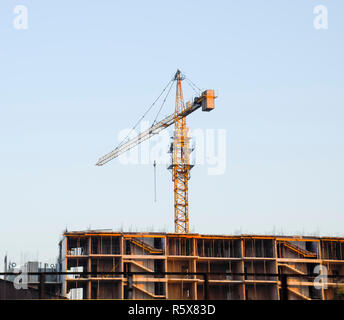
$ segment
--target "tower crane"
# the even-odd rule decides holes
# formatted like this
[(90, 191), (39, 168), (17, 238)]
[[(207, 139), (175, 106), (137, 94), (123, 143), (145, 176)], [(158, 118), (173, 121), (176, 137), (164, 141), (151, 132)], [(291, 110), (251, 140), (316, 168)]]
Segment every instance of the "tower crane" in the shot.
[(184, 103), (182, 84), (184, 77), (178, 68), (173, 80), (176, 84), (176, 89), (175, 108), (174, 112), (160, 121), (152, 125), (151, 127), (125, 142), (122, 143), (112, 151), (99, 159), (96, 165), (101, 166), (112, 160), (146, 140), (159, 133), (163, 130), (174, 124), (174, 134), (170, 149), (172, 156), (172, 161), (169, 167), (172, 172), (172, 179), (174, 183), (174, 215), (175, 233), (189, 233), (189, 210), (188, 187), (188, 181), (190, 178), (190, 171), (193, 166), (190, 162), (190, 151), (191, 151), (188, 133), (188, 129), (186, 125), (186, 117), (201, 107), (203, 111), (208, 112), (214, 109), (214, 101), (215, 97), (214, 90), (204, 90), (201, 95), (196, 97), (190, 102)]

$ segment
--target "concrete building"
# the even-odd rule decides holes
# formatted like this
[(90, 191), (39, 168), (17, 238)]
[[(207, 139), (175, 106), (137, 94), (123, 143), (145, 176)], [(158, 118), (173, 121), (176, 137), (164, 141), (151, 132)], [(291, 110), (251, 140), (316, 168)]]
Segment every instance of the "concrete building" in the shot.
[[(40, 294), (39, 289), (34, 286), (30, 284), (27, 289), (25, 289), (17, 290), (14, 286), (12, 281), (4, 280), (5, 279), (0, 279), (0, 300), (25, 300), (40, 299)], [(56, 295), (55, 294), (48, 291), (44, 295), (44, 299), (63, 299), (63, 297)]]
[[(126, 299), (130, 297), (134, 299), (204, 299), (205, 290), (203, 277), (199, 275), (158, 275), (153, 273), (158, 271), (177, 272), (217, 272), (290, 274), (301, 275), (301, 278), (288, 278), (288, 299), (301, 299), (305, 300), (318, 299), (336, 299), (343, 296), (344, 283), (340, 279), (330, 278), (325, 288), (316, 289), (312, 280), (308, 276), (319, 275), (319, 265), (324, 276), (324, 266), (329, 275), (344, 275), (344, 238), (272, 236), (243, 235), (239, 236), (222, 236), (194, 234), (154, 233), (126, 233), (107, 231), (89, 231), (65, 232), (60, 243), (60, 263), (62, 271), (112, 272), (127, 271), (151, 272), (153, 275), (134, 275), (130, 296), (128, 292), (128, 279), (123, 275), (110, 276), (93, 274), (82, 277), (70, 275), (62, 279), (62, 295), (77, 299)], [(246, 300), (259, 299), (280, 299), (281, 291), (281, 284), (277, 276), (222, 275), (209, 275), (208, 295), (210, 299)]]
[(39, 275), (32, 275), (28, 273), (34, 273), (43, 272), (48, 273), (45, 278), (45, 291), (47, 295), (55, 296), (59, 296), (61, 293), (61, 287), (62, 279), (60, 275), (52, 274), (50, 276), (49, 272), (59, 272), (60, 264), (49, 264), (36, 261), (28, 261), (21, 266), (17, 266), (10, 263), (8, 267), (5, 263), (5, 272), (16, 273), (16, 275), (6, 275), (4, 279), (12, 283), (19, 274), (27, 285), (32, 289), (38, 289), (39, 283), (40, 282)]

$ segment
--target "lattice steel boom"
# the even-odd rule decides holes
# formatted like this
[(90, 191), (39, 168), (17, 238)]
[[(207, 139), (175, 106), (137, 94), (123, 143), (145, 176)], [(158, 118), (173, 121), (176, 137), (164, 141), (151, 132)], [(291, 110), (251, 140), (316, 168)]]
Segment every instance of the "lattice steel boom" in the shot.
[(112, 151), (99, 159), (96, 165), (101, 166), (136, 146), (142, 142), (159, 133), (166, 128), (174, 124), (174, 137), (172, 147), (172, 163), (170, 167), (172, 170), (172, 176), (174, 183), (174, 211), (175, 233), (189, 233), (188, 197), (188, 181), (190, 177), (190, 171), (191, 167), (189, 156), (190, 150), (189, 143), (189, 139), (187, 135), (186, 116), (192, 113), (196, 110), (202, 107), (202, 111), (210, 111), (214, 109), (214, 98), (215, 100), (214, 90), (205, 90), (200, 96), (195, 98), (191, 103), (184, 104), (181, 82), (183, 79), (180, 70), (177, 70), (174, 80), (176, 81), (176, 92), (175, 109), (174, 113), (168, 116), (133, 138), (121, 144)]

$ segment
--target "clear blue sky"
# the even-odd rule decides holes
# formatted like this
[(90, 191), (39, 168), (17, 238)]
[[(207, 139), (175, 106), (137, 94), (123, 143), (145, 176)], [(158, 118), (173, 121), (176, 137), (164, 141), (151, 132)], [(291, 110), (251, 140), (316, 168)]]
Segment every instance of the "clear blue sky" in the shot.
[[(344, 168), (344, 76), (344, 4), (342, 0), (216, 1), (132, 1), (0, 0), (0, 172), (0, 259), (7, 251), (12, 261), (19, 261), (24, 253), (45, 261), (56, 256), (58, 241), (64, 229), (108, 228), (130, 230), (173, 230), (173, 198), (171, 177), (164, 165), (158, 166), (158, 202), (153, 203), (153, 165), (122, 165), (116, 160), (103, 167), (95, 167), (96, 160), (117, 144), (117, 133), (135, 122), (153, 101), (178, 67), (201, 87), (218, 89), (217, 109), (209, 114), (198, 112), (187, 119), (191, 128), (227, 129), (227, 170), (223, 176), (208, 176), (206, 166), (198, 166), (193, 169), (190, 185), (190, 215), (192, 231), (209, 234), (266, 233), (344, 235)], [(313, 7), (319, 3), (328, 7), (328, 30), (316, 30), (313, 26)], [(28, 9), (28, 30), (16, 30), (13, 26), (15, 5), (26, 5)], [(174, 109), (170, 103), (164, 110), (163, 115)]]

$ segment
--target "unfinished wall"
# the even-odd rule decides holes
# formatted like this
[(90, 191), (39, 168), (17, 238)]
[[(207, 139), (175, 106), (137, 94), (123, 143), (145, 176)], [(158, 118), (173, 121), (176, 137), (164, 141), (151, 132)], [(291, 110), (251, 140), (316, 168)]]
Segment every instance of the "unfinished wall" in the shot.
[[(251, 273), (255, 275), (235, 275), (215, 274), (208, 277), (209, 288), (208, 293), (210, 299), (279, 299), (281, 287), (279, 279), (273, 276), (256, 275), (260, 273), (296, 274), (289, 278), (289, 298), (297, 300), (344, 298), (344, 283), (338, 283), (338, 279), (330, 280), (326, 290), (316, 290), (308, 276), (314, 276), (315, 267), (319, 265), (326, 267), (329, 275), (344, 274), (344, 239), (332, 238), (327, 239), (306, 237), (237, 236), (223, 236), (185, 235), (150, 233), (82, 233), (67, 233), (60, 245), (60, 261), (62, 270), (79, 270), (97, 272), (145, 271), (153, 274), (134, 276), (132, 296), (135, 299), (204, 299), (204, 279), (202, 275), (158, 275), (153, 272), (186, 272)], [(63, 291), (66, 295), (72, 289), (82, 289), (82, 298), (103, 299), (101, 298), (117, 299), (128, 298), (128, 283), (125, 275), (93, 275), (81, 277), (65, 277), (63, 283)]]

